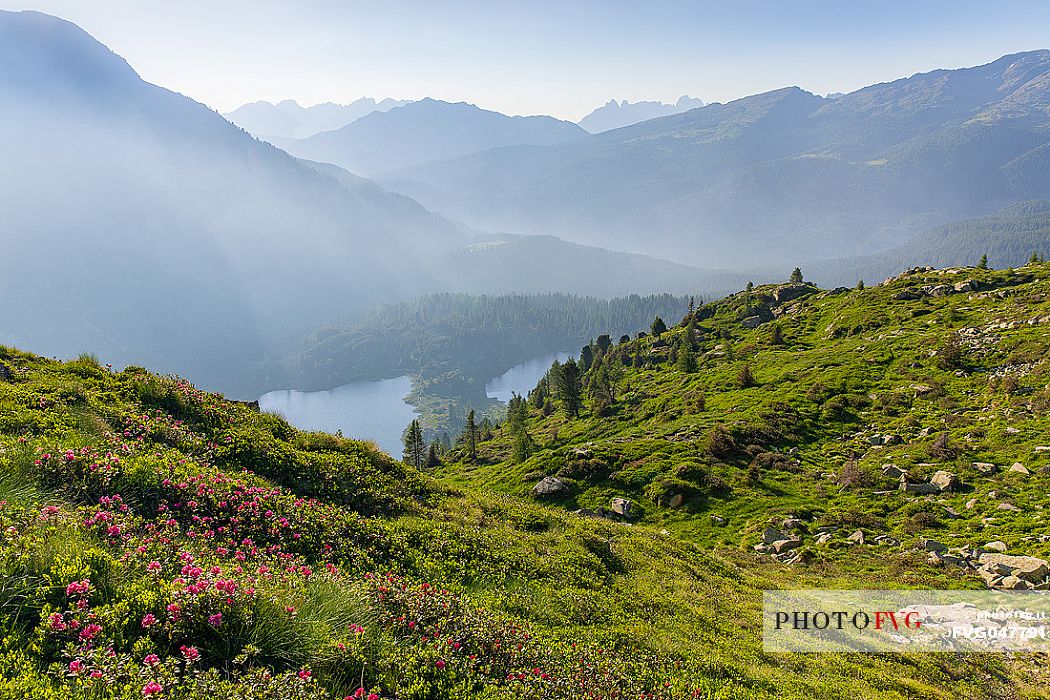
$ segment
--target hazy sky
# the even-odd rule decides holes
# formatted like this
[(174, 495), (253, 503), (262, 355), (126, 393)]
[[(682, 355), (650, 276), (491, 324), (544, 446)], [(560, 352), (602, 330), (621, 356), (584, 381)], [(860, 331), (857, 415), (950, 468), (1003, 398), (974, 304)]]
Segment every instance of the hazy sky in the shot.
[(930, 69), (977, 65), (1011, 52), (1050, 47), (1050, 1), (922, 0), (864, 2), (849, 0), (692, 2), (565, 0), (488, 1), (312, 0), (24, 0), (25, 5), (0, 0), (2, 9), (37, 9), (74, 21), (129, 61), (146, 80), (179, 91), (224, 112), (249, 101), (291, 98), (307, 105), (325, 101), (346, 102), (361, 96), (461, 100), (512, 114), (546, 113), (575, 120), (611, 98), (673, 100), (683, 93), (718, 102), (793, 84), (817, 93), (844, 91)]

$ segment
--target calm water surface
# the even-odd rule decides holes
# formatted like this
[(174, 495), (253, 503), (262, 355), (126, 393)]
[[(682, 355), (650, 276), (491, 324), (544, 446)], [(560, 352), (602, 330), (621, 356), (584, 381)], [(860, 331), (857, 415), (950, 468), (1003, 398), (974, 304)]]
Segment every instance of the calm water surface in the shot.
[[(353, 382), (330, 390), (307, 392), (295, 390), (275, 390), (258, 398), (261, 410), (278, 413), (295, 426), (301, 429), (334, 433), (339, 430), (348, 437), (373, 440), (388, 454), (399, 458), (402, 452), (401, 435), (408, 423), (416, 417), (413, 407), (404, 400), (411, 390), (410, 378), (406, 376), (390, 380)], [(561, 363), (569, 357), (569, 353), (554, 353), (519, 364), (486, 384), (486, 396), (506, 403), (514, 392), (523, 396), (534, 387), (556, 358)]]

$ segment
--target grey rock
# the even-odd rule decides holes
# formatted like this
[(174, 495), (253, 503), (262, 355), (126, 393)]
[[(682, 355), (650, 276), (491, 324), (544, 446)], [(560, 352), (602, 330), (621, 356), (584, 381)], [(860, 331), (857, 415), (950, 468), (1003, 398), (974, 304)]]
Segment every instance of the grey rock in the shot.
[(764, 544), (769, 545), (776, 541), (787, 539), (786, 535), (775, 528), (767, 527), (763, 532), (762, 539)]
[(930, 478), (930, 483), (942, 491), (948, 491), (957, 489), (959, 485), (959, 481), (955, 474), (943, 470), (939, 470)]
[(1013, 464), (1008, 471), (1025, 475), (1029, 475), (1030, 471), (1022, 464), (1018, 462)]
[(889, 446), (903, 444), (903, 440), (901, 436), (893, 434), (883, 436), (881, 443), (884, 445)]
[(713, 524), (717, 526), (723, 526), (727, 524), (726, 518), (716, 515), (711, 515), (710, 519)]
[(1021, 512), (1021, 508), (1018, 507), (1008, 502), (1000, 502), (997, 507), (997, 509), (1002, 511)]
[(756, 315), (744, 318), (741, 322), (741, 326), (748, 329), (753, 329), (759, 327), (763, 323), (762, 318)]
[(847, 537), (847, 541), (853, 542), (853, 543), (861, 545), (865, 544), (865, 538), (864, 534), (861, 530), (857, 530)]
[(1007, 543), (1000, 541), (994, 541), (986, 544), (981, 548), (988, 552), (1001, 553), (1005, 552), (1008, 548)]
[(941, 489), (936, 485), (929, 483), (913, 483), (901, 482), (899, 490), (909, 494), (922, 495), (928, 495), (940, 493)]
[(988, 475), (993, 474), (997, 471), (997, 467), (994, 464), (981, 462), (973, 462), (971, 466), (977, 471), (982, 474)]
[(4, 363), (0, 362), (0, 381), (6, 381), (10, 380), (12, 375), (10, 370)]
[(802, 539), (795, 537), (793, 537), (772, 543), (771, 547), (775, 552), (780, 553), (798, 548), (802, 543)]
[(947, 545), (935, 540), (923, 538), (919, 540), (918, 544), (920, 548), (930, 552), (946, 552), (948, 548)]
[(632, 511), (632, 501), (624, 498), (615, 497), (611, 499), (610, 507), (613, 512), (624, 517), (631, 517)]
[(1011, 555), (996, 553), (982, 553), (978, 559), (979, 564), (997, 573), (1007, 576), (1012, 575), (1034, 583), (1040, 583), (1046, 578), (1048, 571), (1048, 561), (1029, 556)]
[(884, 464), (881, 468), (881, 473), (885, 476), (895, 479), (898, 479), (907, 475), (907, 471), (894, 464)]
[(567, 491), (569, 486), (556, 477), (549, 476), (544, 478), (533, 487), (532, 491), (534, 495), (541, 496), (553, 495)]
[(668, 500), (668, 506), (673, 509), (679, 508), (683, 504), (684, 500), (684, 495), (677, 493), (670, 496)]
[(823, 532), (814, 539), (817, 544), (823, 544), (829, 541), (833, 536), (833, 532)]
[(781, 525), (783, 529), (790, 530), (795, 530), (800, 529), (804, 527), (804, 521), (798, 518), (790, 517), (783, 521)]
[(1009, 590), (1029, 590), (1033, 588), (1033, 584), (1026, 580), (1015, 575), (1005, 576), (999, 583), (997, 587)]
[(803, 297), (813, 293), (818, 290), (813, 284), (807, 283), (801, 283), (799, 284), (790, 284), (780, 286), (773, 291), (773, 296), (777, 303), (782, 303)]

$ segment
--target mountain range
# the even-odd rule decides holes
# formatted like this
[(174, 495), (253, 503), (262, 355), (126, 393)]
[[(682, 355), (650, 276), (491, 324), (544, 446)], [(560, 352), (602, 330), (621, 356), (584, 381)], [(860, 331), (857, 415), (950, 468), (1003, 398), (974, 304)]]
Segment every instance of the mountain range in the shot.
[(404, 168), (379, 178), (384, 186), (415, 198), (427, 207), (475, 226), (519, 233), (547, 233), (582, 242), (654, 254), (686, 262), (741, 268), (789, 259), (798, 262), (870, 254), (889, 249), (931, 226), (990, 213), (1014, 202), (1045, 197), (1050, 178), (1050, 50), (1013, 54), (974, 68), (935, 71), (868, 87), (831, 100), (791, 87), (705, 107), (558, 144), (508, 147)]
[(270, 351), (291, 344), (333, 319), (351, 317), (373, 305), (437, 291), (566, 291), (586, 294), (666, 291), (690, 292), (703, 285), (701, 271), (637, 256), (588, 249), (550, 237), (533, 239), (485, 234), (431, 213), (410, 200), (336, 168), (303, 162), (251, 136), (196, 101), (143, 81), (124, 60), (71, 23), (36, 12), (0, 12), (0, 105), (5, 121), (0, 137), (6, 165), (0, 173), (0, 204), (5, 222), (0, 234), (0, 323), (7, 342), (32, 345), (47, 353), (67, 355), (87, 348), (115, 364), (148, 364), (162, 370), (195, 374), (203, 384), (244, 396), (258, 388), (249, 378)]
[(308, 159), (336, 164), (355, 174), (369, 176), (416, 164), (475, 153), (506, 146), (555, 144), (585, 137), (587, 133), (577, 125), (547, 116), (509, 116), (461, 102), (453, 103), (427, 98), (384, 112), (374, 112), (337, 130), (321, 133), (306, 139), (272, 139), (273, 143), (293, 154)]
[(348, 104), (324, 103), (302, 108), (295, 100), (284, 100), (277, 103), (259, 101), (247, 104), (222, 115), (228, 120), (260, 138), (272, 137), (279, 138), (306, 138), (321, 132), (338, 129), (372, 112), (383, 112), (407, 104), (409, 100), (395, 100), (387, 97), (379, 101), (369, 97), (362, 97)]
[(683, 95), (673, 104), (668, 104), (657, 101), (643, 101), (631, 103), (626, 100), (619, 102), (613, 100), (594, 110), (577, 123), (589, 133), (594, 134), (630, 125), (655, 118), (679, 113), (704, 106), (703, 100)]

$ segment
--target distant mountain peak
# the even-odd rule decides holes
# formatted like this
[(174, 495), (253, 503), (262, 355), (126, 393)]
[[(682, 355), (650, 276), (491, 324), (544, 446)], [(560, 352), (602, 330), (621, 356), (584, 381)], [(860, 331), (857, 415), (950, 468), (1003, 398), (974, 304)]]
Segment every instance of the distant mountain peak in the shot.
[(619, 128), (655, 118), (679, 113), (704, 106), (704, 101), (683, 94), (674, 104), (666, 104), (659, 101), (643, 101), (632, 103), (625, 99), (619, 102), (615, 99), (610, 99), (604, 106), (597, 108), (578, 122), (581, 127), (593, 134)]
[(315, 134), (340, 128), (376, 111), (384, 111), (405, 105), (409, 101), (386, 98), (378, 101), (371, 97), (362, 97), (346, 104), (327, 102), (316, 104), (310, 107), (303, 107), (295, 99), (285, 99), (278, 102), (258, 101), (246, 104), (223, 115), (230, 121), (260, 138), (292, 139), (309, 137)]

